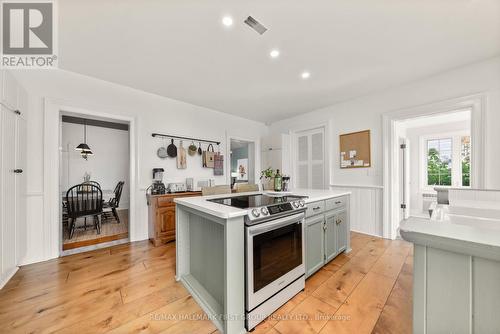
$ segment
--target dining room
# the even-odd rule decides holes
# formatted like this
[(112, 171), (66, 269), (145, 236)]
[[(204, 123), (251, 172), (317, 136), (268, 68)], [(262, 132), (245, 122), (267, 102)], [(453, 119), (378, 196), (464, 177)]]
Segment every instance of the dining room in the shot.
[(125, 242), (129, 241), (129, 201), (130, 197), (129, 176), (129, 124), (115, 120), (100, 118), (90, 118), (86, 115), (69, 114), (62, 113), (61, 117), (60, 140), (60, 172), (61, 220), (62, 254), (71, 254)]

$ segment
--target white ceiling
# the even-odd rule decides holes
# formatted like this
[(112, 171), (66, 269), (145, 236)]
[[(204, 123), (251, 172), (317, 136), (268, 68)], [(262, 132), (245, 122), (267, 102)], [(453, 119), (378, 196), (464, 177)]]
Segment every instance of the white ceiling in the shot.
[[(183, 0), (143, 0), (65, 0), (59, 2), (59, 63), (61, 68), (202, 106), (267, 123), (316, 109), (327, 105), (495, 56), (500, 54), (500, 0), (256, 0), (215, 0), (205, 1)], [(259, 35), (242, 22), (248, 15), (252, 15), (269, 29), (263, 36)], [(220, 23), (224, 14), (234, 17), (234, 25), (229, 29)], [(271, 59), (268, 52), (273, 48), (279, 48), (281, 54), (278, 59)], [(299, 79), (303, 70), (311, 71), (311, 79)]]

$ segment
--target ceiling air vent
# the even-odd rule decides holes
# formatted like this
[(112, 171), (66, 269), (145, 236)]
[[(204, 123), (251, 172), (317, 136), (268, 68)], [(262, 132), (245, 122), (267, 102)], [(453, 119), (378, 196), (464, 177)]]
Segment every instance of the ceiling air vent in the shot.
[(258, 33), (261, 35), (265, 33), (267, 30), (267, 28), (265, 27), (255, 19), (253, 17), (249, 16), (244, 22), (245, 23)]

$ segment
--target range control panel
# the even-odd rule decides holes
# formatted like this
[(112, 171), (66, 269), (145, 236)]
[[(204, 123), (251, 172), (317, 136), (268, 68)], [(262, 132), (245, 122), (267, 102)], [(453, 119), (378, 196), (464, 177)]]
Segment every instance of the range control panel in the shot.
[(259, 220), (265, 218), (272, 217), (272, 216), (281, 214), (285, 212), (293, 211), (298, 210), (305, 210), (306, 204), (304, 200), (300, 199), (294, 201), (281, 203), (268, 206), (264, 206), (259, 208), (254, 208), (249, 210), (247, 218), (251, 221)]

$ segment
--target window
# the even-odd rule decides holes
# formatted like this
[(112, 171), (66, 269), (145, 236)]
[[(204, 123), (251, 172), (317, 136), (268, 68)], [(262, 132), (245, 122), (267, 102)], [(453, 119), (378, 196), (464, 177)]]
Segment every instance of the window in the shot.
[(471, 136), (467, 133), (451, 133), (440, 136), (421, 137), (421, 149), (422, 147), (421, 163), (423, 167), (422, 184), (423, 188), (431, 189), (436, 186), (471, 187), (470, 177), (471, 173)]
[(427, 185), (452, 186), (452, 149), (453, 143), (452, 138), (446, 138), (442, 139), (427, 140)]

